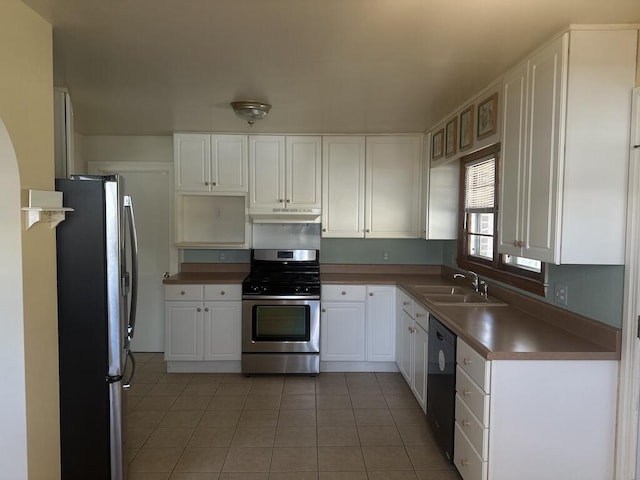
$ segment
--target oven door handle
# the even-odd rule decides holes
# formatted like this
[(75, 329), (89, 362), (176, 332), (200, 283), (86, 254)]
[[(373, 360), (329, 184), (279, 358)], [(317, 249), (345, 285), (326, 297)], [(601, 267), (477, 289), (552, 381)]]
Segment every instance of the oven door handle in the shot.
[(320, 300), (320, 296), (314, 295), (305, 296), (303, 295), (291, 296), (259, 295), (243, 295), (242, 299), (245, 300)]

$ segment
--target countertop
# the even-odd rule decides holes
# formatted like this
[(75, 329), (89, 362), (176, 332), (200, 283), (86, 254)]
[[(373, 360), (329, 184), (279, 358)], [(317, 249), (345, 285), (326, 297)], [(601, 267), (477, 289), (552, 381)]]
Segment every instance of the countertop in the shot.
[[(371, 268), (363, 268), (359, 274), (356, 265), (347, 272), (332, 269), (327, 272), (321, 272), (321, 284), (397, 285), (479, 353), (489, 360), (620, 360), (620, 330), (574, 313), (494, 285), (490, 286), (489, 293), (508, 305), (468, 306), (433, 304), (414, 288), (419, 285), (465, 285), (432, 270), (426, 270), (426, 275), (412, 269), (371, 273)], [(162, 281), (166, 284), (196, 284), (239, 283), (247, 276), (248, 271), (184, 271)]]

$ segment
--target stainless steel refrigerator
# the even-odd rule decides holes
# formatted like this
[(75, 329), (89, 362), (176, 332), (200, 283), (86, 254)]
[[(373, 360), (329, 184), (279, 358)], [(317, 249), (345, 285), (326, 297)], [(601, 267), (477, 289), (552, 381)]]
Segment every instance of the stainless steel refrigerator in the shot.
[(108, 176), (77, 176), (56, 180), (56, 190), (63, 192), (63, 205), (74, 209), (57, 228), (57, 255), (61, 460), (61, 473), (64, 480), (87, 479), (123, 480), (126, 476), (124, 455), (126, 426), (126, 389), (130, 386), (135, 370), (135, 361), (129, 349), (130, 341), (134, 334), (137, 296), (137, 242), (131, 198), (124, 194), (124, 179), (118, 175)]

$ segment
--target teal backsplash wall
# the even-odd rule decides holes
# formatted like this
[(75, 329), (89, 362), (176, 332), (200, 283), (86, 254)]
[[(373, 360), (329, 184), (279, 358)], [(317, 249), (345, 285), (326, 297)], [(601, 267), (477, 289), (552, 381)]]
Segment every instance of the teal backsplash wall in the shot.
[(322, 239), (321, 246), (321, 263), (390, 264), (408, 264), (441, 265), (443, 256), (443, 241), (434, 240), (428, 241), (417, 239)]
[[(622, 324), (624, 281), (624, 266), (588, 265), (548, 265), (547, 272), (549, 285), (545, 301), (554, 305), (619, 328)], [(384, 264), (403, 264), (446, 265), (456, 269), (457, 241), (409, 239), (404, 240), (376, 239), (322, 239), (321, 248), (321, 263)], [(250, 250), (184, 250), (184, 262), (213, 263), (248, 263), (250, 258)], [(554, 302), (554, 289), (556, 284), (566, 285), (568, 291), (566, 307)], [(503, 284), (503, 285), (535, 298), (539, 297)], [(384, 260), (384, 253), (388, 253), (388, 260)]]
[[(624, 290), (624, 265), (560, 265), (546, 264), (548, 287), (544, 300), (549, 303), (599, 321), (618, 328), (622, 327), (623, 298)], [(456, 269), (457, 241), (452, 241), (445, 244), (443, 254), (443, 264)], [(561, 305), (555, 302), (554, 293), (556, 284), (565, 285), (567, 289), (567, 306)], [(540, 299), (540, 297), (504, 284), (500, 284), (534, 298)]]

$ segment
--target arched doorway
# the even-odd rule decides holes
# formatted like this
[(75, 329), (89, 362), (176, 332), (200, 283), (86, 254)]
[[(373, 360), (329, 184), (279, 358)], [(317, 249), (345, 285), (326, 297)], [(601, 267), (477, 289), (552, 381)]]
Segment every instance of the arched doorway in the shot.
[(0, 117), (0, 266), (0, 309), (1, 313), (0, 330), (0, 382), (3, 386), (3, 392), (0, 400), (0, 463), (3, 467), (3, 474), (9, 478), (27, 478), (27, 441), (25, 379), (25, 361), (22, 272), (21, 213), (20, 180), (17, 159), (8, 131)]

